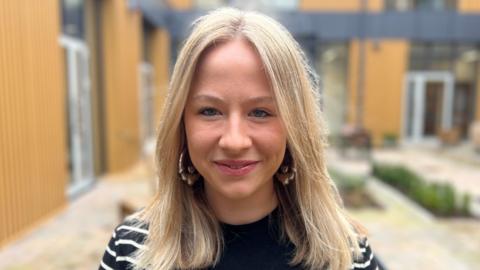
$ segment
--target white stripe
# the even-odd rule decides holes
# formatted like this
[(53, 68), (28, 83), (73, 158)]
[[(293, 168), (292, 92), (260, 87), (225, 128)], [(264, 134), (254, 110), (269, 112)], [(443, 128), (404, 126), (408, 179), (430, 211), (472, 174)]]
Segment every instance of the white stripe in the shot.
[(122, 225), (117, 228), (117, 232), (118, 231), (122, 229), (126, 230), (133, 231), (141, 233), (148, 235), (148, 231), (144, 229), (139, 228), (130, 226)]
[(101, 267), (107, 270), (114, 270), (112, 268), (107, 265), (102, 261), (101, 262)]
[(116, 252), (111, 250), (108, 245), (106, 248), (106, 250), (111, 256), (116, 257)]
[(116, 235), (115, 231), (113, 231), (112, 236), (114, 238), (116, 238)]
[(136, 247), (141, 249), (145, 248), (145, 246), (136, 242), (132, 240), (130, 240), (120, 239), (115, 242), (115, 246), (117, 246), (121, 244), (127, 244), (132, 245)]
[(369, 244), (368, 239), (366, 239), (364, 244), (365, 246), (365, 248), (369, 246)]
[[(359, 250), (361, 253), (365, 253), (366, 252), (366, 248), (359, 248)], [(354, 248), (350, 248), (350, 249), (353, 253), (354, 249)]]
[(117, 257), (116, 259), (117, 263), (119, 261), (125, 261), (129, 262), (133, 264), (137, 264), (137, 261), (130, 257), (124, 256), (120, 256), (122, 257)]
[(367, 262), (361, 263), (354, 263), (353, 266), (355, 268), (365, 268), (369, 266), (371, 262), (371, 261), (373, 258), (373, 251), (370, 255), (370, 257)]

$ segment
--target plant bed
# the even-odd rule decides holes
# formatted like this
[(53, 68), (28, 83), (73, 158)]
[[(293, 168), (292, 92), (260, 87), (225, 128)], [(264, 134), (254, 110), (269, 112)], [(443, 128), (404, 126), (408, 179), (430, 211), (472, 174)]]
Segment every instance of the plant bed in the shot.
[(333, 180), (336, 184), (345, 206), (348, 208), (352, 208), (357, 209), (366, 207), (381, 208), (381, 206), (367, 193), (365, 189), (366, 177), (362, 176), (347, 175), (336, 170), (330, 168), (329, 173)]
[(374, 163), (372, 169), (372, 174), (383, 182), (395, 188), (424, 208), (433, 214), (440, 217), (473, 217), (470, 210), (471, 201), (471, 197), (468, 193), (462, 194), (458, 193), (450, 183), (431, 183), (426, 181), (421, 177), (403, 166), (399, 165), (394, 165)]

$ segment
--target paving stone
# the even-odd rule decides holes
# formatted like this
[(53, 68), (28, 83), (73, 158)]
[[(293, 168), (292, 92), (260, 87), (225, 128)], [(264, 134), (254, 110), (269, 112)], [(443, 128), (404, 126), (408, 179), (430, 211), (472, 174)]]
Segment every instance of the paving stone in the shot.
[[(367, 183), (367, 190), (384, 208), (380, 210), (372, 208), (349, 210), (352, 215), (370, 230), (369, 240), (374, 250), (389, 270), (408, 269), (480, 269), (480, 219), (462, 219), (458, 218), (438, 219), (424, 210), (397, 191), (380, 182), (370, 179)], [(428, 152), (402, 150), (398, 152), (387, 152), (391, 156), (395, 156), (395, 161), (413, 164), (418, 162), (422, 165), (416, 168), (428, 169), (442, 167), (440, 171), (444, 173), (453, 173), (456, 168), (461, 170), (467, 168), (462, 176), (467, 177), (457, 183), (453, 177), (451, 183), (455, 186), (463, 185), (469, 181), (478, 182), (480, 178), (476, 176), (480, 173), (480, 167), (473, 168), (470, 163), (464, 164), (459, 164), (453, 161), (437, 157)], [(369, 168), (368, 161), (342, 159), (334, 152), (328, 152), (329, 165), (348, 173), (357, 174), (368, 174)], [(388, 158), (383, 152), (379, 156), (377, 151), (374, 156), (383, 160)]]
[(97, 184), (88, 192), (72, 201), (68, 207), (61, 213), (47, 221), (30, 234), (0, 250), (0, 269), (21, 270), (40, 269), (44, 270), (69, 269), (97, 269), (102, 255), (114, 228), (120, 221), (118, 207), (120, 201), (132, 197), (148, 198), (153, 194), (152, 187), (153, 176), (146, 166), (141, 163), (131, 170), (121, 174), (107, 176), (99, 180)]

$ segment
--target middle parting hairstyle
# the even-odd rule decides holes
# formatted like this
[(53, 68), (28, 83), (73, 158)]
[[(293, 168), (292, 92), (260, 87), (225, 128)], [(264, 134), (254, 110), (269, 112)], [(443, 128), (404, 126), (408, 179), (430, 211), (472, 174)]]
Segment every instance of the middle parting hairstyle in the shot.
[(288, 31), (270, 17), (254, 12), (246, 12), (224, 7), (202, 17), (194, 23), (193, 30), (180, 52), (173, 72), (161, 119), (157, 141), (156, 158), (158, 174), (158, 189), (153, 200), (137, 217), (140, 222), (148, 224), (149, 232), (144, 248), (136, 253), (136, 269), (197, 269), (212, 266), (220, 259), (224, 243), (220, 225), (206, 201), (200, 180), (192, 187), (181, 181), (178, 172), (178, 159), (186, 144), (182, 116), (199, 60), (206, 50), (217, 44), (237, 38), (243, 38), (249, 42), (262, 60), (265, 72), (269, 80), (279, 114), (286, 127), (287, 135), (287, 148), (298, 172), (295, 181), (285, 187), (275, 180), (275, 187), (279, 202), (280, 227), (284, 239), (292, 242), (296, 248), (290, 263), (294, 265), (301, 264), (307, 269), (321, 269), (325, 267), (336, 270), (350, 268), (355, 257), (359, 256), (358, 237), (342, 205), (335, 187), (328, 174), (324, 161), (325, 133), (320, 111), (317, 85), (300, 48)]

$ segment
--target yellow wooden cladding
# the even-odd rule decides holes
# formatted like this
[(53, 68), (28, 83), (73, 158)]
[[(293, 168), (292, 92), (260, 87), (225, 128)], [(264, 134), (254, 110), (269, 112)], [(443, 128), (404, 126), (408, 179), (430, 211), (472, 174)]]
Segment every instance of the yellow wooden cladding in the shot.
[(168, 3), (171, 8), (178, 10), (187, 10), (192, 8), (193, 4), (193, 0), (168, 0)]
[(155, 117), (153, 117), (155, 121), (154, 125), (157, 126), (159, 122), (159, 118), (165, 99), (167, 93), (168, 85), (169, 71), (170, 45), (170, 38), (168, 32), (164, 29), (156, 29), (153, 34), (152, 43), (153, 43), (151, 47), (153, 51), (151, 52), (152, 58), (152, 63), (155, 71), (154, 75), (155, 95)]
[[(361, 6), (362, 0), (320, 0), (322, 1), (316, 0), (299, 0), (299, 9), (303, 11), (325, 11), (348, 12), (355, 12), (361, 10)], [(375, 12), (383, 10), (383, 0), (370, 0), (367, 4), (367, 10)]]
[(480, 11), (480, 0), (458, 0), (458, 8), (459, 12), (464, 13), (479, 13)]
[[(409, 48), (408, 41), (402, 40), (387, 40), (377, 41), (367, 40), (365, 44), (364, 78), (363, 91), (363, 125), (372, 132), (374, 145), (380, 145), (385, 134), (395, 134), (399, 136), (401, 131), (403, 93), (404, 77), (407, 71), (408, 67)], [(349, 68), (349, 88), (348, 119), (350, 123), (355, 123), (357, 116), (357, 100), (359, 73), (359, 55), (360, 45), (358, 40), (351, 41)]]
[(65, 191), (67, 175), (65, 99), (64, 62), (63, 53), (58, 41), (60, 30), (60, 18), (59, 1), (54, 0), (36, 1), (0, 1), (0, 150), (0, 246), (31, 226), (40, 219), (62, 207), (65, 203)]
[(137, 161), (140, 155), (139, 106), (139, 89), (140, 85), (139, 66), (141, 62), (141, 13), (137, 10), (131, 10), (126, 5), (127, 1), (105, 0), (103, 8), (102, 29), (104, 45), (103, 52), (104, 80), (106, 124), (107, 158), (106, 164), (108, 172), (116, 172), (126, 169)]

